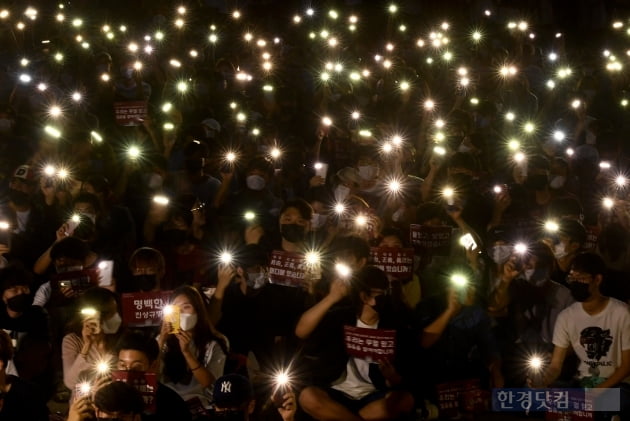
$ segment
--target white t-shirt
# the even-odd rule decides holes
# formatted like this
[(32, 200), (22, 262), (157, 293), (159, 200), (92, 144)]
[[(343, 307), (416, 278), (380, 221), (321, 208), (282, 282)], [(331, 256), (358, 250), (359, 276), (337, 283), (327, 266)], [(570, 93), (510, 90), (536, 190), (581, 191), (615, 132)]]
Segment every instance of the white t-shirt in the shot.
[[(348, 359), (345, 372), (338, 380), (333, 383), (332, 388), (340, 391), (352, 399), (358, 400), (376, 391), (375, 385), (374, 387), (369, 376), (369, 362), (365, 360), (352, 357)], [(367, 328), (376, 329), (379, 323), (372, 325), (368, 325), (357, 320), (356, 326), (362, 328)]]
[(571, 346), (579, 359), (578, 376), (581, 380), (586, 377), (593, 378), (594, 384), (598, 384), (609, 378), (620, 365), (622, 352), (630, 349), (630, 308), (625, 303), (610, 297), (609, 302), (603, 311), (595, 315), (590, 315), (583, 310), (582, 303), (577, 302), (567, 308), (560, 313), (555, 324), (553, 339), (553, 344), (558, 347), (567, 348)]

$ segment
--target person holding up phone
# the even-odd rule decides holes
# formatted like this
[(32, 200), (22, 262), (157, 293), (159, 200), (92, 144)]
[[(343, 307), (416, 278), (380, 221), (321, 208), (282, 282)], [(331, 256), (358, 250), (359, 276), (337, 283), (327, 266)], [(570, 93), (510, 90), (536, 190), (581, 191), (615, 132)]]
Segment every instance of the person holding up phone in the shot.
[(74, 324), (75, 324), (74, 332), (64, 335), (62, 346), (62, 354), (64, 381), (66, 387), (73, 390), (79, 378), (79, 374), (83, 371), (91, 368), (99, 361), (109, 361), (115, 358), (114, 348), (122, 321), (121, 317), (118, 312), (118, 304), (116, 294), (104, 288), (95, 287), (86, 291), (80, 300), (80, 309), (75, 316)]

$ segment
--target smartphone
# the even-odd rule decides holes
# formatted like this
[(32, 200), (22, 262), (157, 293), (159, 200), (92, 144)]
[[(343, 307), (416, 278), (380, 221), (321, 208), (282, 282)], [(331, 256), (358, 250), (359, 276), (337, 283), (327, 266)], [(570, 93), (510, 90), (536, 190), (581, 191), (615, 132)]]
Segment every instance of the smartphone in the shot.
[(466, 234), (460, 238), (460, 244), (466, 248), (466, 250), (473, 250), (473, 251), (477, 249), (477, 245), (473, 237), (470, 233)]
[(288, 389), (287, 385), (278, 385), (275, 390), (271, 397), (271, 399), (273, 403), (276, 408), (282, 408), (283, 406), (284, 400), (284, 396), (288, 391)]
[(324, 163), (315, 163), (314, 166), (315, 171), (315, 175), (324, 178), (322, 179), (326, 179), (327, 175), (328, 168), (328, 164)]
[(9, 224), (5, 222), (0, 222), (0, 244), (6, 245), (6, 246), (10, 248), (11, 246), (11, 239), (12, 233), (10, 228), (11, 228), (10, 224)]
[(112, 284), (113, 270), (114, 264), (113, 260), (104, 260), (98, 263), (99, 279), (98, 285), (101, 287), (111, 286)]
[(74, 215), (66, 221), (67, 227), (66, 233), (68, 236), (72, 236), (75, 230), (80, 223), (81, 221), (81, 217), (77, 215)]
[(87, 396), (89, 396), (92, 388), (92, 386), (89, 382), (85, 381), (84, 382), (80, 382), (75, 385), (75, 389), (74, 392), (76, 399), (81, 398)]
[(174, 334), (180, 332), (180, 310), (179, 306), (173, 305), (168, 305), (163, 307), (163, 318), (164, 322), (170, 323), (171, 328), (169, 333)]

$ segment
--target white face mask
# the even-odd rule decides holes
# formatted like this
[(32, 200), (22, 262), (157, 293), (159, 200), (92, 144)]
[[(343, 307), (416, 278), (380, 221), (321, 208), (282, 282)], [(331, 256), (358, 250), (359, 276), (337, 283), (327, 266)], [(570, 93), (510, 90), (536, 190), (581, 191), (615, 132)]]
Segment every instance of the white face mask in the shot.
[(565, 244), (562, 242), (558, 242), (554, 247), (553, 252), (554, 256), (556, 259), (560, 259), (566, 256), (568, 253), (566, 250)]
[(341, 202), (343, 201), (349, 196), (351, 189), (343, 185), (338, 185), (335, 189), (334, 195), (336, 200), (336, 201)]
[(367, 181), (372, 180), (376, 177), (378, 170), (379, 169), (375, 166), (367, 165), (369, 166), (360, 166), (358, 167), (358, 171), (359, 175), (362, 179)]
[(327, 215), (323, 215), (318, 213), (313, 213), (312, 216), (311, 222), (311, 226), (313, 230), (316, 230), (322, 227), (326, 224), (327, 220)]
[(113, 334), (117, 332), (121, 325), (122, 321), (121, 317), (117, 311), (111, 318), (102, 322), (102, 329), (103, 333), (108, 334)]
[(197, 314), (185, 313), (180, 313), (180, 327), (183, 331), (187, 331), (191, 330), (196, 326), (197, 322)]
[(259, 272), (247, 272), (247, 286), (255, 290), (256, 290), (264, 286), (266, 282), (265, 271)]
[(148, 187), (153, 190), (156, 190), (162, 188), (163, 184), (163, 178), (160, 174), (154, 173), (152, 173), (149, 177), (148, 183)]
[(506, 262), (510, 256), (512, 252), (513, 247), (509, 245), (497, 245), (490, 248), (489, 254), (491, 258), (495, 264), (500, 265)]
[(393, 222), (398, 222), (403, 216), (406, 208), (402, 207), (400, 208), (392, 214), (391, 218)]
[(566, 177), (564, 176), (555, 176), (551, 179), (550, 183), (550, 187), (553, 189), (559, 189), (563, 187), (566, 181)]
[(531, 268), (533, 269), (528, 269), (523, 271), (524, 278), (528, 281), (530, 281), (531, 280), (534, 273), (535, 273), (535, 269)]
[(254, 174), (255, 175), (251, 175), (247, 176), (246, 181), (247, 187), (252, 190), (256, 191), (260, 191), (264, 189), (266, 185), (266, 181), (265, 180), (262, 176)]
[(88, 218), (95, 224), (96, 222), (96, 214), (88, 213), (82, 213), (82, 215)]

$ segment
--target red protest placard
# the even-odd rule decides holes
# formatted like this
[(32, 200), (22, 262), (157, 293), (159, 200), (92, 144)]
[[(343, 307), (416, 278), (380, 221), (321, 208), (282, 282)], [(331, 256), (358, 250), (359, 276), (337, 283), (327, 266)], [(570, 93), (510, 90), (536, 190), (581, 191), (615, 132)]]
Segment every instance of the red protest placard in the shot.
[(369, 263), (374, 266), (382, 270), (390, 277), (394, 279), (408, 279), (413, 277), (413, 260), (414, 250), (411, 248), (395, 248), (373, 247), (370, 250), (370, 258)]
[(587, 411), (558, 411), (550, 410), (545, 413), (545, 421), (589, 421), (594, 419), (594, 415), (593, 412)]
[(137, 126), (142, 124), (142, 120), (146, 119), (147, 113), (147, 101), (126, 101), (122, 102), (114, 102), (114, 110), (115, 120), (118, 125), (127, 126)]
[(157, 381), (157, 375), (154, 373), (135, 371), (129, 371), (115, 370), (111, 372), (111, 376), (114, 381), (121, 381), (127, 383), (140, 392), (145, 404), (145, 412), (151, 413), (155, 413), (156, 407), (156, 403), (155, 399), (156, 395), (158, 382)]
[(478, 413), (486, 411), (489, 407), (489, 393), (481, 389), (479, 379), (467, 379), (465, 380), (453, 381), (436, 385), (436, 389), (438, 398), (438, 406), (440, 410), (440, 414), (443, 414), (448, 417), (456, 417), (461, 411)]
[(346, 325), (344, 328), (344, 339), (346, 351), (349, 355), (353, 357), (370, 361), (377, 361), (383, 359), (391, 360), (395, 357), (396, 335), (395, 330), (375, 329), (355, 327)]
[(410, 224), (410, 241), (416, 252), (419, 255), (425, 254), (435, 256), (446, 256), (450, 255), (452, 228), (449, 226), (430, 226), (415, 224)]
[(269, 266), (270, 283), (293, 287), (300, 287), (303, 285), (305, 274), (305, 262), (303, 254), (274, 250), (272, 253)]
[(172, 291), (161, 291), (157, 292), (122, 293), (122, 315), (123, 323), (127, 326), (135, 327), (152, 326), (159, 326), (162, 322), (162, 308), (168, 301)]

